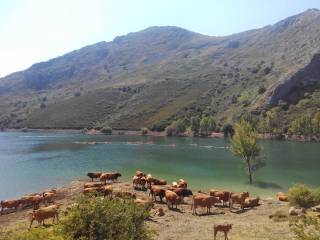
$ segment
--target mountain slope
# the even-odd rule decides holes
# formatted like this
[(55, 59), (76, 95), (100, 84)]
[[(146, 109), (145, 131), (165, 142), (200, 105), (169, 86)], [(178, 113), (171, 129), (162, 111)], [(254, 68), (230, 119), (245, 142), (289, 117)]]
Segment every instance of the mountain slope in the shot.
[[(0, 80), (0, 122), (2, 126), (42, 128), (80, 128), (93, 126), (98, 122), (104, 122), (116, 128), (127, 128), (134, 129), (146, 126), (166, 124), (180, 116), (188, 115), (213, 114), (219, 123), (231, 122), (245, 111), (259, 112), (268, 107), (276, 106), (283, 101), (289, 104), (297, 104), (305, 95), (319, 89), (320, 78), (318, 70), (320, 66), (317, 55), (320, 51), (320, 10), (312, 9), (298, 15), (290, 17), (274, 25), (224, 37), (212, 37), (199, 34), (175, 27), (152, 27), (142, 31), (115, 38), (112, 42), (103, 42), (91, 45), (49, 61), (37, 64), (24, 71), (12, 74)], [(266, 88), (265, 92), (258, 90)]]

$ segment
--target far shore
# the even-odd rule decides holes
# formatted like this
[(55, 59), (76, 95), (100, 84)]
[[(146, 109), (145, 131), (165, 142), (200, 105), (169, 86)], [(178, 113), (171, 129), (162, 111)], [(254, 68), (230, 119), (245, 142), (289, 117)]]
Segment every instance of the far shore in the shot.
[[(84, 132), (83, 129), (77, 129), (65, 128), (61, 129), (57, 128), (58, 129), (49, 128), (45, 129), (17, 128), (4, 128), (0, 130), (0, 132), (20, 132), (43, 133), (78, 133), (78, 134), (82, 133), (86, 135), (105, 135), (101, 131), (93, 129)], [(284, 141), (305, 142), (316, 142), (316, 143), (320, 142), (320, 139), (316, 137), (310, 137), (294, 135), (282, 134), (273, 134), (267, 133), (261, 134), (257, 137), (262, 140), (280, 140)], [(113, 130), (111, 135), (116, 135), (139, 136), (150, 136), (163, 137), (167, 137), (165, 131), (157, 132), (159, 131), (149, 131), (145, 134), (142, 134), (141, 130), (119, 130), (115, 129), (117, 130)], [(223, 132), (213, 132), (207, 136), (198, 136), (188, 135), (184, 134), (177, 137), (183, 137), (206, 138), (223, 138), (225, 137)]]

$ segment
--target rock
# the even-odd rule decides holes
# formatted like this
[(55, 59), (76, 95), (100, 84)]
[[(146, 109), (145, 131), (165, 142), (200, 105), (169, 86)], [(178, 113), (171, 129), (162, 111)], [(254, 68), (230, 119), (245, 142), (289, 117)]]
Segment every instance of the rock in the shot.
[(304, 208), (290, 207), (289, 211), (289, 215), (292, 216), (296, 216), (306, 213), (305, 209)]

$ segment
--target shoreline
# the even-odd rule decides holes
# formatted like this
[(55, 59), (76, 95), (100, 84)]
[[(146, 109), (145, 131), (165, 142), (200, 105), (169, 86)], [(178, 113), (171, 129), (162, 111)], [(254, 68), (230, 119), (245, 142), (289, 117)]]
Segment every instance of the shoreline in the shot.
[[(6, 132), (39, 133), (69, 133), (89, 135), (105, 135), (101, 131), (93, 129), (84, 132), (83, 129), (73, 129), (69, 128), (61, 129), (54, 129), (50, 128), (46, 129), (40, 129), (18, 128), (4, 128), (0, 130), (0, 132)], [(258, 140), (268, 140), (287, 141), (307, 143), (320, 143), (320, 139), (315, 136), (311, 137), (301, 136), (295, 135), (281, 134), (259, 133)], [(166, 135), (165, 131), (160, 132), (154, 131), (150, 131), (146, 134), (142, 134), (140, 130), (113, 130), (112, 134), (108, 135), (110, 136), (114, 135), (115, 136), (119, 135), (132, 136), (144, 136), (165, 137), (172, 137)], [(174, 136), (176, 137), (199, 138), (225, 138), (223, 132), (213, 132), (208, 136), (200, 136), (186, 135)]]

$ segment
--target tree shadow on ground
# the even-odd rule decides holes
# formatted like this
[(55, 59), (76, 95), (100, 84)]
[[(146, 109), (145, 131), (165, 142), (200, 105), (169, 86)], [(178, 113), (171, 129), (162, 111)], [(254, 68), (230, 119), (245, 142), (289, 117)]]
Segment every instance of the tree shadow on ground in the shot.
[(268, 182), (262, 181), (257, 181), (253, 183), (254, 186), (265, 189), (282, 189), (282, 188), (279, 184), (275, 183)]

